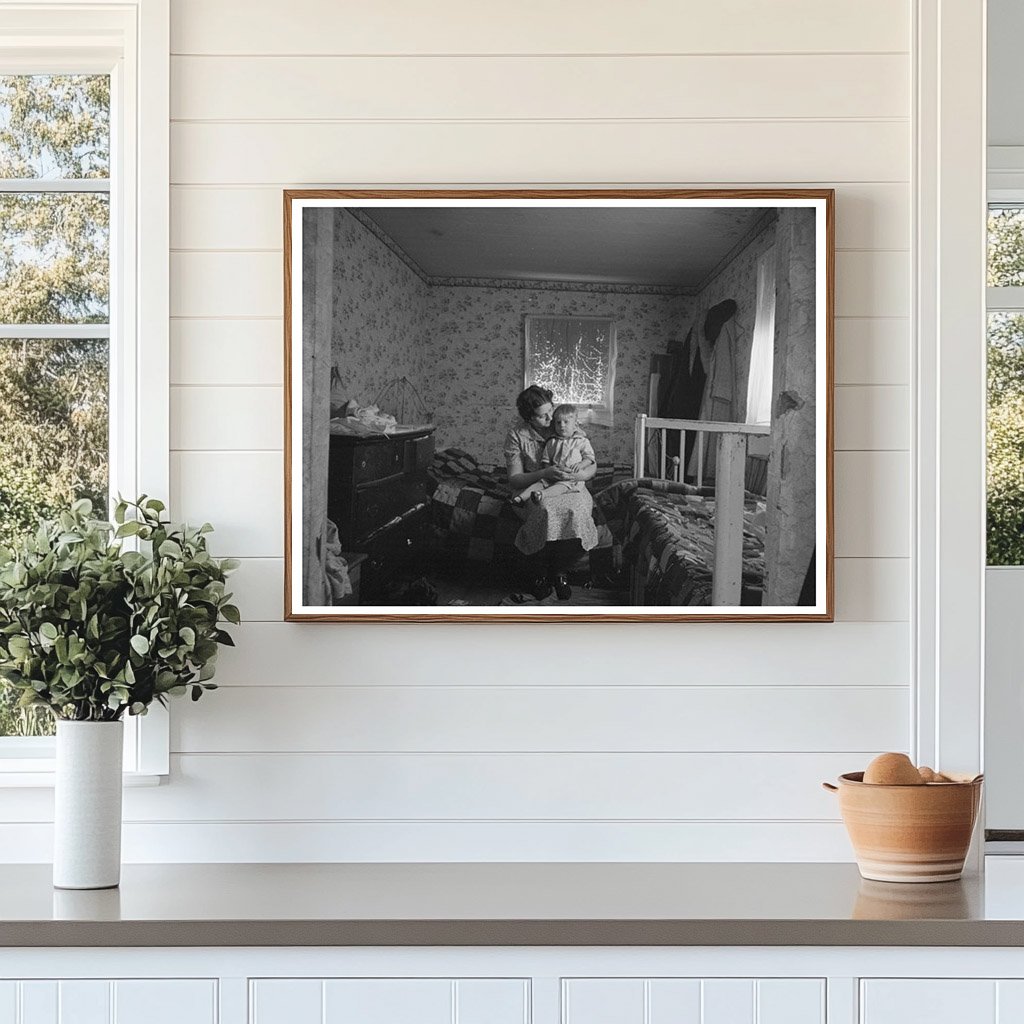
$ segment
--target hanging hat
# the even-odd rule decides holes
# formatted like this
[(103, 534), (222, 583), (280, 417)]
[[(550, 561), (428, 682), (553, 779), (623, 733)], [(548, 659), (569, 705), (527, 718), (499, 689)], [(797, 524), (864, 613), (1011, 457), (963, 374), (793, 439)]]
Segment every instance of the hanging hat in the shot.
[(727, 321), (735, 315), (738, 307), (736, 302), (732, 299), (727, 299), (710, 308), (706, 316), (704, 324), (704, 334), (706, 339), (712, 343), (716, 341), (722, 327)]

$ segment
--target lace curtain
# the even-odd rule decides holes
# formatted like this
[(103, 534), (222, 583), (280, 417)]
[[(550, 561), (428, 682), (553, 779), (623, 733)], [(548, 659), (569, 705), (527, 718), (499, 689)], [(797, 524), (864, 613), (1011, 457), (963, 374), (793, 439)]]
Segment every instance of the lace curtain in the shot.
[(756, 307), (751, 352), (746, 409), (746, 423), (770, 423), (773, 376), (775, 297), (775, 256), (773, 248), (760, 257), (757, 270)]
[(574, 404), (579, 410), (579, 422), (609, 426), (613, 425), (616, 349), (614, 321), (606, 318), (527, 316), (525, 340), (525, 386), (536, 384), (552, 390), (556, 404)]

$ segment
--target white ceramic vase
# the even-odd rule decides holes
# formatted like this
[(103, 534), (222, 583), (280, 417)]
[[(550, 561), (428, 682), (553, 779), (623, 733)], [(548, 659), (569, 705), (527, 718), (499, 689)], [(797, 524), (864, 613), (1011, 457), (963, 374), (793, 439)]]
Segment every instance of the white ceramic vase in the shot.
[(83, 722), (58, 720), (56, 728), (56, 773), (53, 883), (55, 887), (70, 889), (95, 889), (116, 887), (119, 883), (121, 855), (123, 722)]

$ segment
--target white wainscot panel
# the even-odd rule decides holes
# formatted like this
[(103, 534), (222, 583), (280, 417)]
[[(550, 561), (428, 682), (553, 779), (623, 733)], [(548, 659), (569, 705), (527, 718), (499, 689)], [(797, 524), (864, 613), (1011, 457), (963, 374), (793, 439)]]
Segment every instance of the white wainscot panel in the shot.
[(195, 524), (210, 521), (216, 529), (209, 539), (211, 550), (219, 556), (273, 557), (283, 553), (283, 455), (279, 452), (171, 452), (171, 512), (174, 517)]
[(658, 54), (640, 60), (627, 56), (540, 56), (392, 57), (370, 58), (326, 56), (173, 57), (171, 67), (171, 115), (173, 120), (438, 119), (782, 118), (905, 117), (909, 108), (909, 61), (904, 54), (721, 56), (714, 58)]
[(910, 554), (910, 462), (908, 452), (836, 452), (834, 461), (835, 479), (835, 554), (840, 557), (907, 558)]
[[(446, 182), (710, 182), (747, 184), (752, 180), (769, 180), (781, 184), (813, 180), (839, 182), (907, 182), (909, 175), (908, 125), (903, 121), (589, 122), (547, 122), (233, 123), (180, 122), (171, 125), (171, 180), (173, 184), (216, 184)], [(872, 279), (878, 294), (889, 295), (895, 285), (886, 285), (879, 271)], [(880, 314), (883, 310), (859, 309), (848, 315)], [(903, 277), (908, 278), (908, 261), (905, 253)]]
[(313, 715), (280, 715), (281, 691), (272, 688), (224, 686), (201, 702), (177, 704), (172, 720), (171, 750), (177, 752), (402, 751), (406, 752), (543, 751), (593, 752), (612, 751), (743, 752), (834, 751), (899, 749), (907, 734), (907, 693), (898, 687), (600, 687), (544, 685), (539, 687), (388, 687), (384, 686), (288, 687), (288, 701), (295, 707), (316, 709)]
[(338, 5), (330, 0), (295, 0), (284, 19), (276, 0), (253, 0), (239, 19), (237, 0), (177, 0), (172, 7), (171, 32), (173, 53), (357, 54), (664, 53), (669, 39), (692, 53), (849, 52), (904, 52), (910, 44), (910, 5), (889, 0), (836, 0), (823, 7), (819, 0), (788, 0), (784, 19), (773, 6), (747, 0), (719, 0), (717, 4), (695, 7), (670, 0), (655, 0), (628, 9), (615, 2), (548, 4), (534, 0), (509, 8), (484, 8), (473, 0), (446, 0), (442, 15), (416, 0), (394, 0), (386, 5)]
[[(165, 980), (141, 979), (137, 980), (74, 980), (7, 982), (0, 991), (0, 1022), (14, 1024), (183, 1024), (214, 1024), (217, 1020), (217, 981), (210, 979), (183, 979)], [(16, 1013), (8, 1019), (3, 1016), (4, 990), (15, 993)]]
[(172, 320), (170, 328), (170, 381), (172, 385), (217, 385), (280, 386), (283, 381), (283, 321), (279, 318), (260, 320), (254, 319), (232, 320)]
[(837, 384), (890, 385), (907, 385), (910, 381), (910, 357), (912, 349), (909, 320), (905, 318), (866, 318), (837, 318), (835, 325), (835, 376)]
[[(531, 820), (780, 821), (797, 819), (831, 821), (839, 818), (834, 796), (821, 789), (820, 783), (869, 762), (878, 750), (848, 753), (601, 753), (459, 754), (327, 753), (171, 755), (173, 786), (125, 790), (126, 822), (164, 821), (499, 820)], [(700, 783), (714, 778), (715, 786)]]
[(284, 446), (283, 429), (283, 394), (280, 386), (253, 387), (249, 386), (202, 386), (198, 387), (171, 387), (170, 392), (170, 416), (171, 448), (177, 450), (267, 450), (282, 451)]
[(835, 448), (839, 451), (893, 450), (907, 451), (910, 443), (910, 388), (905, 386), (840, 386), (835, 389)]
[[(223, 250), (248, 249), (281, 250), (283, 232), (282, 185), (275, 187), (243, 186), (228, 187), (183, 185), (174, 186), (171, 191), (171, 247), (176, 249)], [(901, 183), (846, 183), (836, 191), (836, 244), (841, 249), (907, 249), (910, 219), (908, 185)], [(831, 187), (832, 182), (795, 182), (796, 187), (816, 188)], [(849, 383), (875, 383), (871, 380), (854, 380)], [(908, 328), (904, 324), (903, 331), (907, 337)]]
[(381, 979), (257, 979), (250, 982), (251, 1024), (414, 1024), (521, 1024), (528, 1019), (529, 983), (523, 979)]
[[(909, 678), (909, 629), (905, 623), (701, 623), (630, 624), (627, 630), (613, 630), (599, 624), (573, 624), (569, 644), (564, 631), (544, 625), (366, 624), (247, 623), (236, 631), (238, 647), (221, 651), (218, 663), (219, 682), (280, 687), (289, 683), (332, 685), (345, 682), (421, 685), (456, 684), (482, 687), (537, 684), (536, 676), (521, 660), (522, 645), (528, 639), (532, 662), (545, 666), (545, 677), (567, 683), (625, 686), (698, 680), (704, 685), (775, 686), (781, 678), (788, 685), (863, 685), (906, 686)], [(302, 649), (301, 666), (295, 663), (294, 650)], [(581, 666), (580, 651), (587, 651), (587, 664)], [(685, 665), (678, 658), (681, 647), (686, 649)]]
[(935, 979), (893, 980), (870, 979), (862, 982), (860, 1024), (907, 1024), (920, 1021), (929, 1024), (1011, 1024), (997, 1016), (997, 982), (990, 980)]
[(825, 1024), (825, 982), (821, 979), (656, 979), (568, 979), (563, 982), (563, 1019), (566, 1024)]
[(910, 307), (910, 251), (870, 250), (842, 250), (836, 252), (835, 269), (835, 312), (838, 317), (907, 317)]

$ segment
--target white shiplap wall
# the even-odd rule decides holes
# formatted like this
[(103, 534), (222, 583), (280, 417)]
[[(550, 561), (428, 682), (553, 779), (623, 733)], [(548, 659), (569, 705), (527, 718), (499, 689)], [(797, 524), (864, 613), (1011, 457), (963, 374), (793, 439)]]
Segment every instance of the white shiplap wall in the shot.
[[(172, 4), (172, 501), (175, 514), (217, 523), (216, 548), (244, 559), (236, 590), (246, 621), (218, 673), (221, 690), (174, 712), (170, 785), (126, 793), (126, 858), (139, 860), (496, 859), (850, 859), (835, 805), (818, 783), (910, 742), (910, 70), (910, 0), (726, 0), (713, 4), (591, 2), (494, 4), (455, 0), (361, 4), (315, 0), (175, 0)], [(282, 375), (281, 188), (321, 185), (564, 184), (835, 186), (837, 190), (836, 623), (509, 626), (284, 624), (282, 616)], [(12, 794), (6, 819), (45, 824), (50, 810), (45, 796)]]

